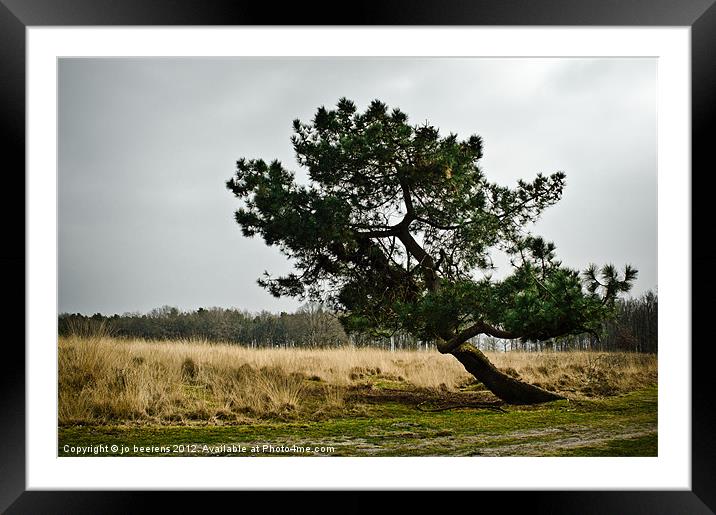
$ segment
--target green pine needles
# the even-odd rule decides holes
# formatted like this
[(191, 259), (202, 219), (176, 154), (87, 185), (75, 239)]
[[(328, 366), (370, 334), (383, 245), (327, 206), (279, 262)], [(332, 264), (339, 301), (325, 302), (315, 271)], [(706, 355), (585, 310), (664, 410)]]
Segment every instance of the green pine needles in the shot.
[[(581, 273), (557, 261), (555, 245), (529, 233), (526, 227), (538, 219), (543, 211), (560, 200), (565, 184), (565, 174), (537, 175), (510, 188), (489, 182), (478, 163), (483, 154), (482, 139), (475, 135), (461, 141), (455, 133), (444, 136), (433, 125), (410, 125), (406, 114), (375, 99), (363, 113), (349, 99), (342, 98), (334, 109), (319, 108), (310, 124), (294, 120), (292, 142), (299, 164), (307, 169), (310, 182), (303, 186), (277, 161), (241, 158), (227, 186), (242, 202), (234, 217), (246, 236), (260, 235), (268, 245), (276, 245), (291, 261), (296, 271), (283, 277), (265, 276), (258, 281), (274, 295), (320, 300), (338, 312), (347, 331), (408, 331), (423, 339), (436, 341), (441, 352), (452, 352), (478, 334), (535, 341), (584, 332), (597, 333), (603, 320), (613, 314), (615, 297), (629, 290), (638, 272), (628, 265), (621, 272), (611, 265), (590, 267)], [(511, 256), (512, 272), (501, 280), (494, 279), (491, 253), (499, 250)]]

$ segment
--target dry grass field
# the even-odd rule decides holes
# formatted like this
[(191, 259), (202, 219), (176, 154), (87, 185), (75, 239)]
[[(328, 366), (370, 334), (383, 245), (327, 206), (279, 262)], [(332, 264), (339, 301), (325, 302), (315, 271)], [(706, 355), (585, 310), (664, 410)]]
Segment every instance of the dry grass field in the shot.
[(513, 352), (488, 354), (491, 360), (507, 373), (564, 395), (568, 399), (534, 406), (505, 406), (462, 368), (457, 359), (431, 351), (388, 351), (368, 348), (302, 349), (258, 349), (201, 341), (149, 341), (114, 338), (101, 327), (87, 325), (58, 340), (58, 456), (245, 456), (249, 455), (402, 456), (651, 456), (657, 455), (657, 359), (655, 355), (620, 353), (525, 353)]
[[(60, 426), (124, 424), (190, 425), (200, 423), (214, 425), (240, 425), (265, 420), (289, 421), (365, 415), (371, 402), (382, 399), (417, 403), (426, 400), (496, 399), (469, 375), (453, 357), (430, 352), (346, 348), (330, 349), (251, 349), (235, 345), (193, 341), (173, 341), (153, 342), (113, 338), (101, 332), (59, 338), (58, 359), (59, 384), (58, 421)], [(657, 358), (652, 354), (571, 352), (565, 353), (529, 353), (509, 352), (488, 354), (496, 366), (519, 378), (560, 393), (575, 401), (617, 396), (655, 385), (657, 377)]]

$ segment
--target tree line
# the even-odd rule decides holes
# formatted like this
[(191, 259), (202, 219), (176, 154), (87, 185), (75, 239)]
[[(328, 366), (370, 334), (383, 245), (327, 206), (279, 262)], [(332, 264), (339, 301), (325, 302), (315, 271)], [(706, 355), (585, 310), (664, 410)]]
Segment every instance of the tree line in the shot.
[(216, 342), (229, 342), (253, 347), (296, 346), (320, 347), (346, 344), (348, 339), (336, 317), (318, 303), (307, 303), (293, 313), (282, 312), (277, 314), (266, 311), (252, 313), (244, 310), (215, 307), (198, 309), (194, 311), (183, 311), (171, 306), (156, 308), (145, 314), (135, 313), (116, 314), (109, 316), (99, 313), (89, 316), (78, 314), (60, 314), (58, 330), (60, 335), (68, 335), (79, 328), (83, 330), (94, 325), (100, 325), (113, 336), (154, 340), (200, 339)]
[[(185, 311), (169, 306), (154, 309), (146, 314), (135, 313), (115, 314), (110, 316), (99, 313), (90, 316), (64, 313), (58, 317), (58, 330), (60, 335), (66, 336), (82, 327), (102, 324), (113, 336), (154, 340), (198, 339), (216, 342), (227, 342), (253, 347), (334, 347), (347, 345), (402, 350), (428, 350), (434, 348), (433, 342), (420, 340), (404, 332), (397, 332), (389, 336), (355, 332), (347, 333), (334, 314), (318, 303), (307, 303), (293, 313), (282, 312), (277, 314), (266, 311), (255, 313), (241, 310), (216, 307)], [(546, 342), (524, 342), (519, 340), (499, 339), (483, 335), (473, 338), (472, 343), (482, 350), (495, 351), (543, 351), (547, 350), (566, 351), (574, 350), (625, 351), (656, 353), (658, 346), (657, 324), (658, 298), (656, 293), (649, 291), (640, 297), (617, 301), (616, 306), (616, 318), (605, 323), (599, 337), (589, 334), (556, 338)]]

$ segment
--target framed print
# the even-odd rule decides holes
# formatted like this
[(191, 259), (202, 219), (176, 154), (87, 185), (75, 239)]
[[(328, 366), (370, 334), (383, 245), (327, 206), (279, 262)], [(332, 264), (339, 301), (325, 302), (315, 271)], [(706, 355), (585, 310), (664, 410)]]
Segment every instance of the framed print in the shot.
[[(5, 146), (26, 174), (6, 174), (26, 194), (25, 225), (7, 224), (18, 243), (4, 253), (9, 282), (25, 279), (25, 347), (5, 373), (3, 469), (0, 506), (9, 513), (127, 511), (140, 495), (161, 495), (183, 508), (207, 495), (259, 495), (256, 490), (350, 491), (356, 502), (375, 490), (459, 490), (483, 497), (508, 495), (532, 509), (570, 513), (585, 507), (595, 512), (712, 513), (716, 505), (706, 348), (693, 330), (708, 306), (710, 253), (692, 249), (692, 235), (709, 234), (695, 208), (708, 188), (691, 185), (705, 175), (716, 71), (712, 55), (716, 9), (710, 2), (541, 2), (507, 9), (497, 1), (464, 6), (388, 3), (378, 11), (362, 6), (340, 21), (312, 7), (274, 11), (227, 4), (2, 1)], [(7, 204), (7, 221), (20, 209)]]

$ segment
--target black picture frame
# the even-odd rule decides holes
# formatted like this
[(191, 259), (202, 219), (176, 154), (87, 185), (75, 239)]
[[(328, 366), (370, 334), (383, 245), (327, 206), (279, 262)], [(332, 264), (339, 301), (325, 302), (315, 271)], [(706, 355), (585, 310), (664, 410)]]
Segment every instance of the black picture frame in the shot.
[[(716, 256), (705, 244), (697, 245), (696, 236), (709, 234), (709, 218), (703, 207), (710, 190), (704, 182), (709, 175), (716, 94), (716, 0), (475, 0), (470, 2), (430, 0), (406, 0), (344, 4), (342, 13), (322, 4), (290, 3), (276, 5), (225, 0), (0, 0), (0, 90), (3, 168), (4, 202), (0, 203), (5, 239), (0, 258), (8, 297), (12, 299), (5, 311), (7, 320), (19, 328), (24, 309), (26, 269), (25, 226), (17, 221), (25, 203), (25, 134), (25, 28), (32, 26), (148, 25), (464, 25), (673, 26), (691, 26), (692, 50), (692, 272), (713, 269)], [(715, 402), (710, 386), (709, 338), (699, 332), (715, 304), (713, 274), (699, 272), (699, 280), (692, 287), (692, 457), (691, 491), (579, 491), (469, 492), (470, 503), (504, 502), (508, 496), (510, 511), (528, 508), (530, 513), (716, 513), (716, 448), (712, 439), (716, 433)], [(155, 496), (161, 496), (163, 511), (205, 509), (216, 503), (240, 496), (243, 507), (250, 501), (266, 502), (266, 492), (132, 492), (26, 491), (25, 480), (25, 353), (18, 340), (24, 337), (24, 326), (17, 338), (5, 338), (5, 364), (0, 375), (0, 510), (9, 513), (124, 513), (142, 511)], [(340, 502), (341, 511), (363, 511), (376, 507), (363, 492), (347, 492)], [(324, 494), (308, 491), (301, 496), (317, 498), (305, 502), (315, 512), (327, 508)], [(411, 502), (425, 503), (425, 492), (410, 493)], [(271, 504), (285, 500), (288, 493), (271, 493)], [(294, 512), (300, 506), (293, 501)], [(204, 497), (211, 496), (211, 505)]]

